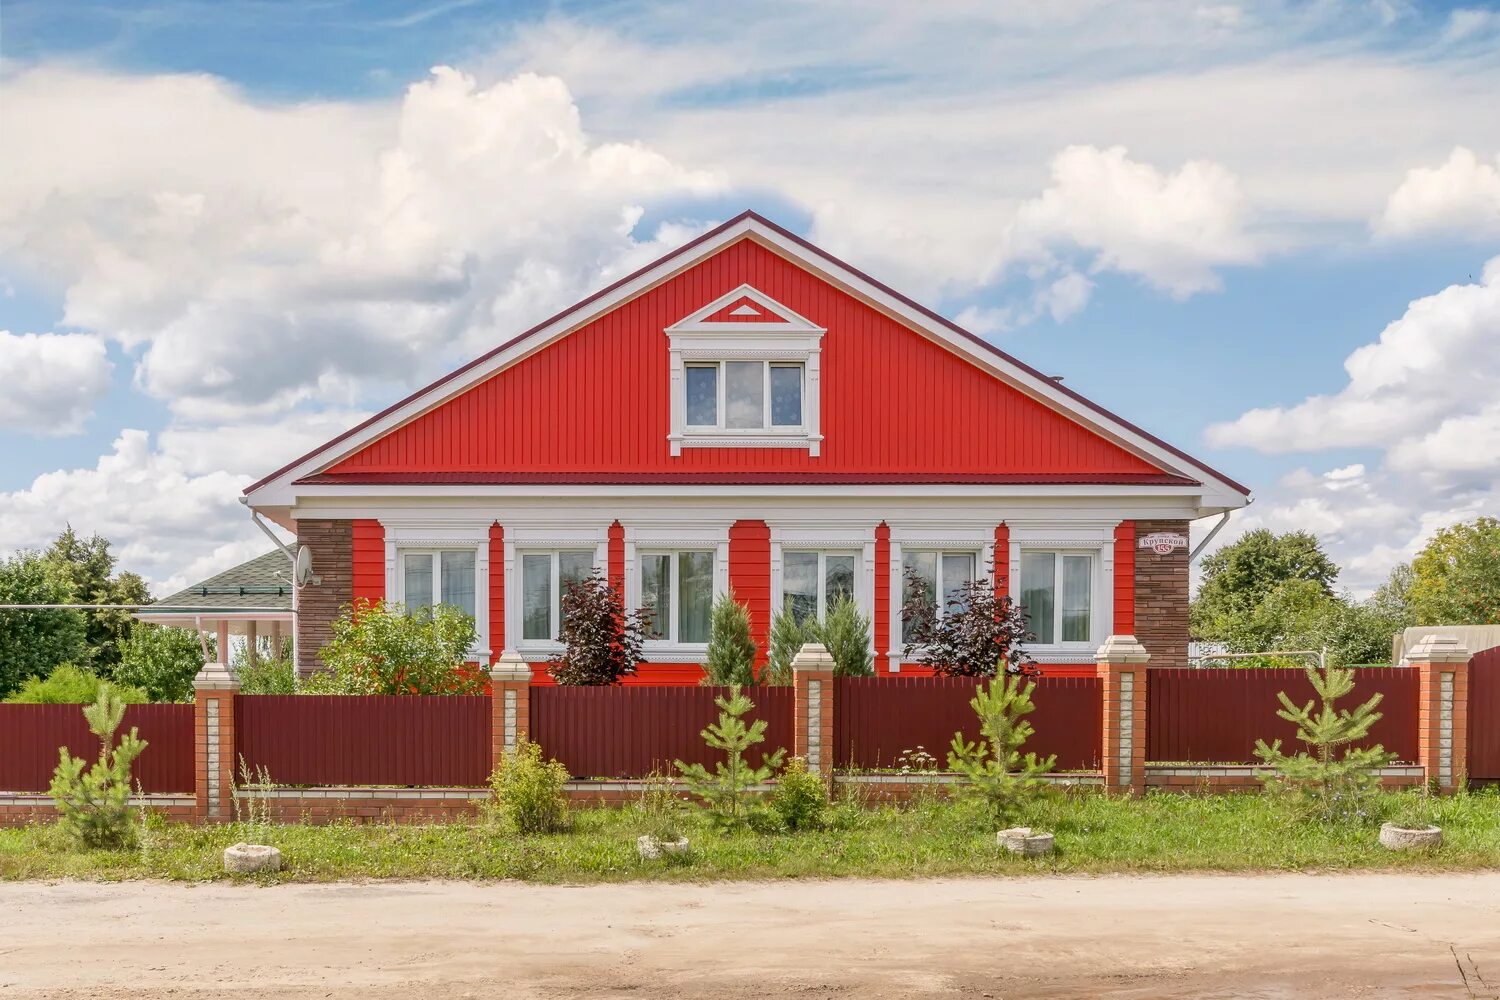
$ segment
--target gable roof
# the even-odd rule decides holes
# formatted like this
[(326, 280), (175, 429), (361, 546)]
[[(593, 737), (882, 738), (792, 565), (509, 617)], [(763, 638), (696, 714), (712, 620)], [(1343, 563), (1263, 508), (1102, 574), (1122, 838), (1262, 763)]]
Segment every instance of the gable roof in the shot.
[[(1187, 454), (1116, 415), (963, 328), (753, 212), (746, 211), (419, 390), (247, 488), (247, 498), (270, 487), (349, 481), (325, 477), (324, 470), (392, 431), (740, 239), (750, 238), (809, 270), (1072, 420), (1114, 441), (1163, 470), (1162, 477), (1178, 484), (1205, 484), (1246, 499), (1250, 490)], [(764, 311), (766, 304), (746, 285), (682, 321), (721, 323), (810, 323), (797, 315), (726, 315), (747, 306)], [(545, 481), (539, 476), (527, 474), (529, 484)], [(434, 482), (408, 476), (403, 482)]]

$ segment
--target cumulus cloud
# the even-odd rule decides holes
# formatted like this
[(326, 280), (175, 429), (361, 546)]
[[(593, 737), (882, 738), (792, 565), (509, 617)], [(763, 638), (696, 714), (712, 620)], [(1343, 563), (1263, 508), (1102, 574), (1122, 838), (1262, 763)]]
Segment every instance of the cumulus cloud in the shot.
[(1469, 149), (1459, 147), (1454, 149), (1446, 161), (1438, 167), (1421, 167), (1410, 170), (1398, 188), (1392, 193), (1374, 227), (1378, 234), (1395, 237), (1434, 233), (1452, 233), (1484, 237), (1500, 234), (1500, 154), (1488, 162)]
[(141, 350), (135, 383), (183, 416), (210, 421), (283, 412), (308, 400), (352, 404), (370, 384), (408, 382), (444, 369), (575, 299), (638, 245), (631, 232), (652, 200), (712, 193), (722, 185), (718, 177), (684, 168), (640, 144), (596, 141), (586, 134), (567, 87), (556, 78), (525, 74), (484, 87), (463, 73), (441, 66), (394, 103), (258, 105), (217, 79), (200, 76), (127, 76), (43, 67), (16, 74), (3, 83), (8, 114), (30, 125), (16, 132), (0, 182), (0, 253), (65, 287), (65, 322)]
[(46, 435), (78, 433), (98, 398), (108, 389), (111, 367), (102, 338), (86, 334), (16, 334), (0, 329), (0, 427)]

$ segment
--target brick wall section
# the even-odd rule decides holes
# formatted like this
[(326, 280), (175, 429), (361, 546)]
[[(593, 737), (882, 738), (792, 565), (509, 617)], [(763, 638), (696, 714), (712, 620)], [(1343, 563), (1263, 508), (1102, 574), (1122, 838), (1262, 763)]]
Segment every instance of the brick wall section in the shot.
[(321, 585), (305, 587), (299, 591), (297, 629), (299, 671), (305, 674), (323, 667), (318, 653), (331, 637), (330, 624), (344, 605), (353, 603), (353, 580), (352, 522), (348, 520), (298, 520), (297, 544), (308, 546), (311, 551), (314, 571), (321, 579)]
[(748, 608), (751, 624), (751, 636), (757, 647), (756, 668), (761, 668), (767, 662), (771, 611), (770, 582), (770, 529), (764, 520), (739, 520), (732, 525), (729, 532), (729, 584), (737, 601)]
[(233, 791), (235, 760), (235, 691), (231, 689), (205, 690), (200, 688), (195, 693), (195, 735), (194, 740), (196, 817), (200, 822), (211, 823), (231, 822), (234, 818)]
[[(1152, 667), (1186, 667), (1189, 637), (1188, 616), (1189, 588), (1189, 549), (1183, 546), (1164, 556), (1148, 549), (1135, 548), (1134, 634), (1150, 653)], [(1188, 534), (1188, 522), (1181, 520), (1135, 521), (1136, 538), (1158, 532)]]

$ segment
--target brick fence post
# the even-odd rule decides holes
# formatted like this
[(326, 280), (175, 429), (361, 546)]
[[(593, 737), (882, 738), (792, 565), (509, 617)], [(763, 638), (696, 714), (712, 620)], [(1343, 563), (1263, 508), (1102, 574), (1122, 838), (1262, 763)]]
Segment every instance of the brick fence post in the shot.
[(195, 818), (200, 822), (212, 823), (227, 822), (234, 818), (235, 724), (235, 699), (241, 683), (226, 663), (206, 663), (194, 679), (195, 699), (194, 757), (195, 763)]
[(1419, 673), (1418, 720), (1419, 763), (1424, 767), (1428, 785), (1444, 792), (1456, 790), (1467, 780), (1468, 687), (1470, 652), (1459, 639), (1449, 636), (1428, 635), (1419, 640), (1405, 657)]
[(1147, 710), (1147, 663), (1151, 656), (1133, 635), (1111, 635), (1096, 653), (1097, 671), (1102, 683), (1102, 751), (1105, 789), (1111, 791), (1143, 793), (1145, 789), (1145, 769)]
[(804, 758), (810, 771), (827, 775), (831, 773), (834, 759), (833, 735), (834, 727), (834, 659), (823, 644), (807, 643), (802, 646), (792, 661), (794, 685), (794, 738), (793, 755)]
[(506, 650), (490, 669), (492, 713), (492, 770), (498, 767), (504, 752), (515, 750), (517, 743), (530, 737), (530, 719), (529, 690), (532, 677), (531, 668), (515, 650)]

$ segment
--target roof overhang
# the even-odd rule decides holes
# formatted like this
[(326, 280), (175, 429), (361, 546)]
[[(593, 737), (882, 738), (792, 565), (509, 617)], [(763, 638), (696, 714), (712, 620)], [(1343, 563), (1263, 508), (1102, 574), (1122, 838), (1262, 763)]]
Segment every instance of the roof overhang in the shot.
[(1240, 508), (1249, 502), (1249, 489), (1139, 428), (950, 321), (754, 213), (747, 211), (427, 386), (247, 488), (244, 494), (252, 507), (266, 511), (289, 508), (314, 488), (349, 489), (300, 483), (423, 414), (739, 240), (749, 238), (802, 267), (819, 274), (839, 288), (957, 354), (1007, 384), (1121, 446), (1175, 477), (1202, 484), (1193, 488), (1203, 496), (1199, 507), (1207, 512)]

